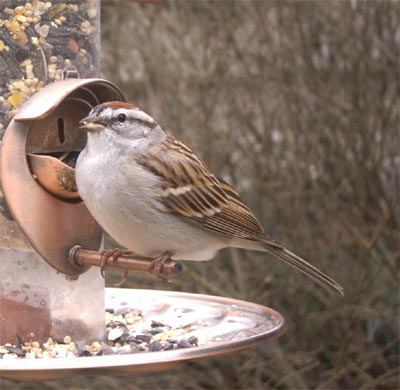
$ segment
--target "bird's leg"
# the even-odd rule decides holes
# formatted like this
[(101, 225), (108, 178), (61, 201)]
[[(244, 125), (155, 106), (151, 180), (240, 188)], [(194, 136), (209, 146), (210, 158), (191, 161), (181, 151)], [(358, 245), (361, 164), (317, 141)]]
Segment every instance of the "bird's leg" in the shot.
[[(123, 273), (123, 277), (121, 279), (118, 283), (114, 284), (114, 287), (120, 287), (127, 281), (129, 273), (129, 269), (127, 268), (125, 268)], [(113, 258), (113, 261), (116, 261), (116, 258), (121, 255), (125, 255), (130, 256), (134, 254), (136, 252), (129, 250), (123, 250), (121, 254)]]
[(123, 277), (122, 278), (118, 283), (114, 284), (114, 287), (119, 287), (123, 285), (127, 280), (129, 272), (129, 269), (124, 269)]
[(151, 263), (149, 267), (149, 271), (150, 273), (155, 275), (159, 278), (164, 281), (168, 281), (168, 278), (161, 274), (161, 272), (162, 268), (166, 261), (170, 260), (172, 256), (172, 253), (168, 252), (164, 252), (164, 253), (154, 259)]
[[(108, 259), (111, 258), (113, 262), (117, 261), (118, 257), (122, 255), (133, 255), (134, 253), (133, 251), (129, 250), (124, 250), (117, 248), (113, 248), (115, 249), (106, 249), (101, 252), (101, 258), (100, 267), (101, 273), (104, 279), (104, 273)], [(119, 286), (123, 284), (126, 280), (128, 273), (128, 269), (124, 270), (124, 276), (122, 280), (118, 284)]]

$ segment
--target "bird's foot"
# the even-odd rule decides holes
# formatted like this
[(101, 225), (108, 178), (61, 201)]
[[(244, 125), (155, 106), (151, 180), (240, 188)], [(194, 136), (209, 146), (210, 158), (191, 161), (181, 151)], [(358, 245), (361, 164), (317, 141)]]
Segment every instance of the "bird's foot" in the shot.
[(154, 258), (149, 267), (149, 273), (156, 275), (158, 278), (166, 282), (169, 281), (168, 278), (161, 273), (162, 268), (166, 261), (170, 260), (172, 256), (172, 253), (168, 252), (164, 252), (163, 254), (158, 257)]
[[(113, 262), (117, 261), (118, 257), (119, 257), (123, 255), (133, 255), (134, 253), (133, 251), (129, 250), (124, 250), (117, 248), (113, 248), (115, 249), (106, 249), (101, 252), (101, 260), (100, 267), (101, 273), (104, 279), (104, 273), (108, 259), (110, 259), (111, 258)], [(124, 271), (123, 277), (120, 282), (119, 282), (113, 286), (119, 287), (124, 283), (125, 283), (127, 279), (129, 271), (130, 270), (126, 269)]]
[(127, 281), (128, 277), (129, 271), (128, 269), (124, 269), (123, 276), (119, 282), (114, 284), (114, 287), (120, 287)]

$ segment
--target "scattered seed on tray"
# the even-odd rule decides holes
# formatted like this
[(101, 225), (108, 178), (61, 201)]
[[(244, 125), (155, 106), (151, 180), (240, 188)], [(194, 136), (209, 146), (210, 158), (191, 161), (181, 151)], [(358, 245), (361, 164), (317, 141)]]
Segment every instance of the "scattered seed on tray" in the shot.
[(63, 340), (54, 340), (50, 338), (42, 344), (34, 340), (24, 341), (17, 335), (16, 345), (8, 344), (0, 345), (0, 359), (24, 359), (69, 358), (92, 356), (114, 355), (166, 351), (185, 348), (198, 347), (199, 339), (190, 332), (197, 330), (198, 324), (173, 326), (159, 321), (145, 321), (140, 310), (125, 307), (121, 309), (106, 309), (106, 341), (95, 341), (90, 344), (86, 344), (69, 336), (65, 336)]

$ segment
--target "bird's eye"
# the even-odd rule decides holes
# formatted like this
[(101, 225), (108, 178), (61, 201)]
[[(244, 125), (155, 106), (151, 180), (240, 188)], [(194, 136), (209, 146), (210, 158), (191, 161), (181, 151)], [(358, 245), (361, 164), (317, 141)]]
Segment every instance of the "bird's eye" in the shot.
[(120, 113), (117, 117), (118, 122), (123, 123), (125, 122), (127, 118), (126, 114), (121, 113), (121, 115)]

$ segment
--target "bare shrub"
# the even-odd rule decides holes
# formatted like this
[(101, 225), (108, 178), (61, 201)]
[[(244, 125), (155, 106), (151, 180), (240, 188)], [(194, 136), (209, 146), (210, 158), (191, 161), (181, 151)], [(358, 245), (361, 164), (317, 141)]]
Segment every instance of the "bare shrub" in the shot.
[[(277, 308), (288, 320), (289, 332), (277, 342), (228, 358), (193, 364), (178, 377), (171, 374), (135, 380), (155, 387), (188, 388), (396, 388), (398, 360), (397, 308), (398, 266), (398, 233), (399, 111), (398, 49), (399, 41), (399, 7), (395, 2), (256, 2), (169, 1), (160, 6), (134, 4), (127, 2), (105, 3), (103, 22), (104, 74), (123, 88), (128, 99), (155, 117), (168, 131), (181, 138), (198, 152), (214, 171), (237, 187), (263, 223), (266, 231), (343, 283), (346, 295), (343, 300), (330, 296), (300, 275), (262, 254), (227, 251), (209, 264), (186, 264), (184, 277), (169, 288), (218, 294), (252, 300)], [(130, 286), (165, 288), (147, 278), (134, 277)]]

